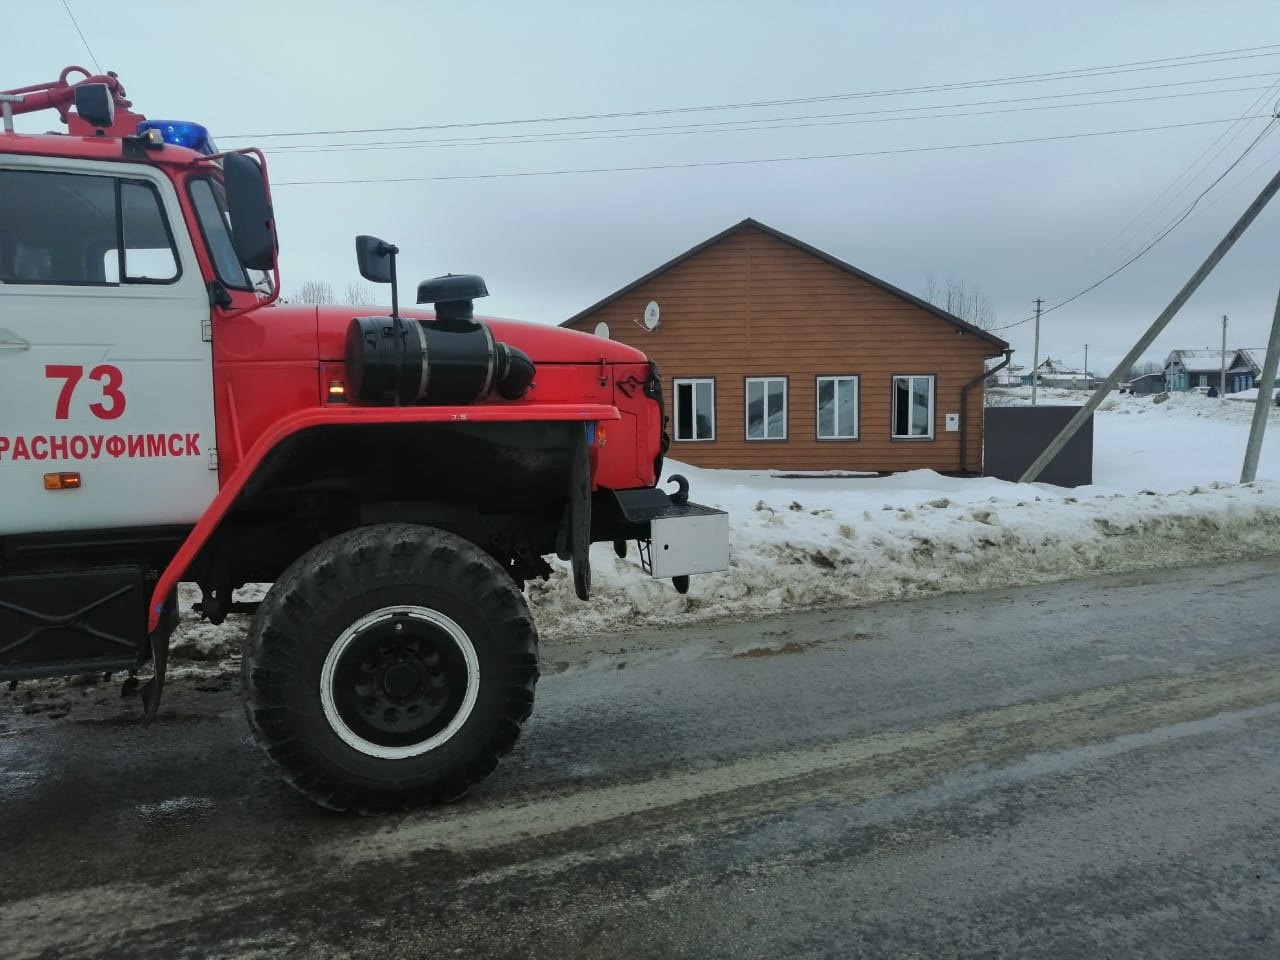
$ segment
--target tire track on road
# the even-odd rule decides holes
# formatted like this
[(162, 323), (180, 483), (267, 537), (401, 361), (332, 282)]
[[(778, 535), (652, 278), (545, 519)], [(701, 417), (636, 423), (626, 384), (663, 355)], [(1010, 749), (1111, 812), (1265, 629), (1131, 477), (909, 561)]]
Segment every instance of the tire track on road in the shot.
[(1280, 701), (1280, 666), (1250, 659), (1193, 675), (1154, 678), (1107, 686), (1060, 698), (982, 710), (923, 728), (885, 732), (822, 745), (746, 758), (711, 768), (681, 771), (641, 781), (613, 783), (435, 818), (406, 820), (379, 833), (336, 841), (315, 852), (350, 866), (433, 851), (459, 854), (521, 844), (608, 824), (625, 834), (624, 820), (636, 818), (677, 825), (755, 816), (823, 796), (868, 799), (912, 788), (945, 772), (976, 764), (998, 765), (1028, 755), (1085, 744)]
[[(679, 770), (648, 778), (581, 787), (515, 802), (466, 805), (412, 816), (374, 832), (326, 839), (300, 851), (290, 866), (188, 871), (169, 883), (80, 887), (0, 904), (0, 954), (10, 960), (54, 956), (114, 956), (124, 949), (136, 956), (171, 955), (176, 944), (214, 939), (249, 922), (258, 933), (291, 930), (299, 905), (324, 901), (327, 887), (357, 886), (376, 899), (380, 884), (389, 883), (403, 895), (405, 883), (420, 884), (419, 901), (452, 901), (466, 889), (526, 878), (544, 882), (583, 864), (598, 864), (709, 838), (758, 818), (815, 800), (902, 802), (904, 815), (920, 802), (904, 796), (955, 775), (1033, 780), (1156, 744), (1198, 736), (1213, 729), (1280, 712), (1280, 665), (1273, 656), (1233, 661), (1213, 670), (1107, 685), (1071, 695), (980, 710), (931, 724), (739, 759), (715, 767)], [(140, 904), (164, 904), (162, 909), (138, 911)]]

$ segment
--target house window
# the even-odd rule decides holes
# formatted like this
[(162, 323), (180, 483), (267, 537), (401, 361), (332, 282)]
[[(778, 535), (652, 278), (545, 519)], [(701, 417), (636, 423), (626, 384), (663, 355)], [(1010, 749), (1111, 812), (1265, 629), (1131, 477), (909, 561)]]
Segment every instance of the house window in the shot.
[(782, 377), (747, 378), (745, 382), (746, 390), (746, 440), (785, 440), (787, 436), (787, 379)]
[(898, 439), (931, 439), (933, 435), (934, 377), (927, 375), (917, 376), (893, 376), (893, 438)]
[(857, 402), (858, 396), (858, 376), (830, 376), (817, 378), (817, 439), (824, 440), (857, 439), (858, 433)]
[(714, 382), (710, 379), (676, 379), (674, 383), (675, 437), (676, 441), (713, 441), (715, 437)]

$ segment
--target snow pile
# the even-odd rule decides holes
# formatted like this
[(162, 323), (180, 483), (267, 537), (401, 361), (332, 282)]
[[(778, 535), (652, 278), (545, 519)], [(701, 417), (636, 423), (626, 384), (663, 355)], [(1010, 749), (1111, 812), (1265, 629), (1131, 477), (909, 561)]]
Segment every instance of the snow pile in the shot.
[[(1256, 401), (1259, 391), (1257, 387), (1247, 389), (1228, 394), (1226, 398), (1230, 400), (1245, 401), (1253, 402)], [(1273, 398), (1277, 395), (1277, 391), (1272, 390), (1271, 394)]]
[[(988, 478), (959, 479), (924, 470), (877, 478), (834, 473), (800, 477), (780, 471), (711, 471), (669, 462), (666, 474), (683, 473), (690, 481), (692, 499), (729, 511), (731, 522), (731, 570), (695, 577), (688, 595), (678, 595), (668, 581), (653, 581), (641, 571), (635, 551), (620, 561), (607, 543), (593, 546), (593, 598), (584, 604), (576, 599), (566, 564), (558, 563), (549, 582), (531, 581), (527, 592), (544, 640), (629, 627), (765, 614), (791, 608), (859, 603), (949, 591), (976, 590), (1107, 572), (1119, 572), (1280, 552), (1280, 416), (1274, 408), (1256, 483), (1242, 485), (1237, 482), (1252, 408), (1196, 394), (1174, 394), (1161, 404), (1146, 396), (1116, 395), (1105, 401), (1094, 419), (1095, 485), (1070, 490), (1042, 484), (1015, 484)], [(233, 618), (219, 628), (195, 621), (188, 608), (196, 593), (184, 586), (184, 621), (174, 642), (177, 656), (215, 660), (237, 649), (247, 619)], [(1080, 392), (1041, 390), (1042, 403), (1084, 402)], [(1012, 391), (994, 402), (1024, 402)], [(249, 587), (239, 598), (254, 599), (262, 593)]]
[[(1069, 490), (1042, 484), (1015, 484), (988, 478), (953, 479), (925, 470), (879, 478), (787, 477), (783, 472), (711, 471), (670, 464), (667, 472), (689, 477), (692, 498), (731, 513), (731, 570), (694, 578), (687, 597), (644, 576), (634, 555), (619, 561), (607, 544), (593, 547), (593, 599), (579, 603), (562, 564), (548, 583), (531, 583), (528, 589), (543, 636), (776, 612), (788, 608), (862, 602), (995, 587), (1280, 552), (1280, 411), (1273, 408), (1256, 484), (1237, 484), (1252, 408), (1193, 393), (1177, 393), (1156, 404), (1151, 396), (1114, 395), (1103, 402), (1094, 419), (1094, 485)], [(1041, 403), (1083, 405), (1088, 393), (1042, 388)], [(1029, 403), (1029, 389), (992, 392), (995, 403)]]
[(1266, 481), (1240, 486), (1216, 482), (1177, 493), (1070, 491), (984, 479), (963, 481), (922, 470), (876, 481), (849, 480), (839, 490), (828, 484), (793, 481), (790, 487), (761, 475), (738, 475), (684, 468), (697, 498), (731, 513), (731, 570), (695, 577), (688, 596), (677, 595), (669, 584), (646, 578), (633, 558), (618, 560), (608, 546), (593, 547), (593, 597), (588, 605), (577, 601), (565, 569), (558, 569), (549, 583), (533, 582), (528, 591), (544, 637), (631, 626), (775, 613), (783, 609), (920, 596), (938, 592), (976, 590), (1081, 576), (1280, 552), (1280, 481)]
[(190, 608), (201, 596), (197, 587), (185, 584), (180, 587), (179, 604), (182, 620), (171, 642), (171, 652), (176, 656), (190, 660), (217, 662), (234, 652), (238, 652), (240, 638), (249, 618), (234, 616), (223, 624), (215, 625), (202, 620)]
[[(1248, 425), (1252, 414), (1252, 402), (1257, 396), (1257, 388), (1216, 398), (1194, 391), (1177, 391), (1151, 395), (1120, 394), (1115, 391), (1103, 401), (1098, 410), (1099, 415), (1110, 413), (1156, 415), (1161, 417), (1205, 419)], [(1082, 406), (1091, 396), (1089, 392), (1041, 387), (1038, 393), (1038, 404), (1057, 406)], [(995, 388), (988, 391), (987, 400), (989, 406), (1025, 406), (1031, 403), (1029, 387), (1007, 389)], [(1272, 424), (1280, 424), (1280, 409), (1272, 405), (1269, 409)], [(1247, 403), (1223, 402), (1234, 401), (1251, 401)]]

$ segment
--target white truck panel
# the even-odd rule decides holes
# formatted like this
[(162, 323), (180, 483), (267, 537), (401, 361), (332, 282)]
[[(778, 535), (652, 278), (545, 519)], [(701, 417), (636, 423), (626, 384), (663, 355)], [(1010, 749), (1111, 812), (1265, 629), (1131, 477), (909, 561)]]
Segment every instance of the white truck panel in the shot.
[[(207, 293), (171, 182), (147, 165), (101, 164), (56, 158), (5, 157), (0, 170), (27, 169), (120, 176), (155, 184), (167, 217), (181, 268), (180, 278), (169, 284), (76, 285), (0, 283), (0, 535), (195, 522), (217, 492), (211, 344), (204, 339), (204, 326), (210, 315)], [(43, 475), (63, 470), (81, 473), (80, 489), (45, 490)]]
[(729, 569), (729, 526), (727, 513), (708, 510), (704, 513), (660, 518), (651, 521), (651, 575), (656, 578), (664, 578), (721, 571)]

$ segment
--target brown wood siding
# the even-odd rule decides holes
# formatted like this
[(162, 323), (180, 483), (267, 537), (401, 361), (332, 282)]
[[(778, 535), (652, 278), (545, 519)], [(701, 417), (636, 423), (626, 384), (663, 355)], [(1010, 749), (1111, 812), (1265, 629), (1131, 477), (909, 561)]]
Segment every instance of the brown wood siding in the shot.
[[(673, 381), (679, 378), (714, 378), (716, 438), (713, 442), (673, 442), (670, 458), (705, 467), (812, 470), (838, 469), (896, 471), (924, 468), (950, 472), (960, 468), (959, 433), (944, 430), (945, 414), (959, 411), (962, 385), (983, 372), (985, 358), (1001, 354), (994, 345), (881, 288), (760, 230), (747, 227), (704, 249), (572, 324), (590, 333), (601, 320), (609, 323), (611, 338), (640, 348), (660, 365), (669, 413), (674, 418)], [(891, 436), (892, 378), (896, 374), (935, 375), (934, 440), (894, 440)], [(859, 377), (858, 441), (816, 439), (816, 376), (853, 374)], [(780, 376), (788, 378), (787, 441), (745, 440), (745, 377)], [(971, 389), (968, 413), (968, 469), (976, 472), (981, 466), (983, 386)], [(661, 305), (661, 326), (648, 333), (636, 323), (650, 299)]]

